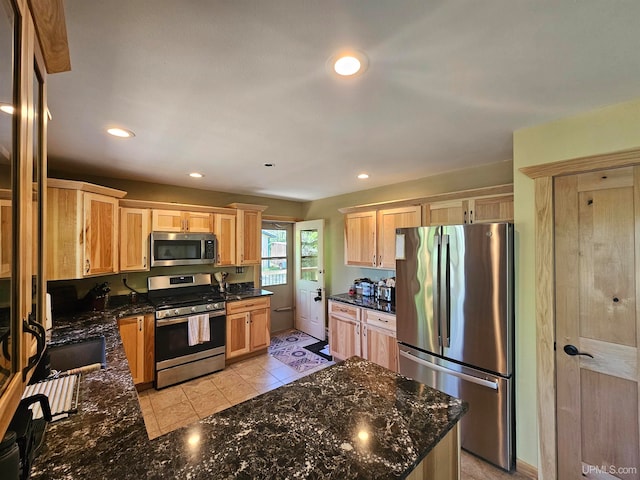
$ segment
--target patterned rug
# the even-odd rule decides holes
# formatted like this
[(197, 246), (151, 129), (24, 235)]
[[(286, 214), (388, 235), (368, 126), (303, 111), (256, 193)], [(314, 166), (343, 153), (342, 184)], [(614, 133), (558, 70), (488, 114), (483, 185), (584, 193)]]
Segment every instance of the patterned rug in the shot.
[(298, 372), (303, 372), (321, 365), (331, 363), (327, 359), (313, 353), (302, 347), (319, 342), (316, 338), (296, 330), (290, 330), (273, 336), (271, 339), (271, 344), (268, 351), (275, 358)]

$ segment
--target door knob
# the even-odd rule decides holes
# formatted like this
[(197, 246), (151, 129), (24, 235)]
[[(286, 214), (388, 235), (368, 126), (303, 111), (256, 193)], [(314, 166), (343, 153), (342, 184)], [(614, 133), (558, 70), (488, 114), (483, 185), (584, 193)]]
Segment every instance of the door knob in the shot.
[(583, 353), (578, 350), (578, 348), (573, 345), (565, 345), (564, 348), (564, 352), (570, 356), (574, 356), (578, 355), (587, 356), (591, 358), (595, 358), (591, 354), (587, 353)]

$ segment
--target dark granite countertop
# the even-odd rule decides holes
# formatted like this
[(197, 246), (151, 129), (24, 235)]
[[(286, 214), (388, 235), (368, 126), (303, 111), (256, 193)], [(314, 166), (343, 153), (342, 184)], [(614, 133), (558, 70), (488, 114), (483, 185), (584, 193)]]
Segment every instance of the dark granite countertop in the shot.
[(50, 479), (110, 478), (269, 479), (299, 478), (348, 479), (404, 478), (457, 422), (466, 411), (467, 404), (358, 357), (354, 357), (155, 439), (149, 441), (115, 319), (152, 311), (148, 305), (124, 306), (104, 312), (89, 312), (67, 320), (56, 319), (53, 340), (63, 342), (105, 334), (107, 353), (107, 369), (84, 375), (81, 381), (79, 412), (49, 425), (43, 449), (32, 470), (33, 480)]
[(392, 314), (395, 314), (395, 305), (389, 302), (377, 300), (375, 297), (371, 297), (359, 295), (352, 295), (347, 293), (338, 294), (329, 296), (329, 300), (332, 300), (350, 304), (357, 306), (371, 309)]

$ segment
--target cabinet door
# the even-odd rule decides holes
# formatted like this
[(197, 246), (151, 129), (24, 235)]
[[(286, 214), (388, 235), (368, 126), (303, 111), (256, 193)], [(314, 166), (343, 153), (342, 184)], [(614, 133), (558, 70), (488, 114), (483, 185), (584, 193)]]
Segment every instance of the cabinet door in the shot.
[(120, 271), (149, 271), (149, 266), (148, 258), (149, 252), (150, 214), (149, 209), (126, 208), (120, 208), (120, 243), (119, 247), (120, 255)]
[(138, 317), (123, 318), (118, 321), (118, 325), (122, 342), (128, 362), (134, 384), (143, 383), (144, 375), (144, 316), (136, 316)]
[(237, 212), (237, 265), (260, 264), (261, 258), (261, 228), (262, 230), (261, 219), (262, 215), (260, 211), (239, 209)]
[(117, 226), (118, 202), (116, 198), (84, 192), (84, 252), (83, 271), (85, 276), (113, 273), (117, 272)]
[(5, 278), (10, 277), (11, 273), (12, 259), (12, 240), (13, 236), (12, 223), (12, 207), (11, 200), (0, 200), (0, 278)]
[(482, 197), (469, 200), (469, 212), (472, 223), (483, 223), (507, 221), (512, 223), (514, 216), (513, 211), (514, 207), (513, 194), (488, 197)]
[(216, 265), (221, 266), (234, 265), (236, 261), (236, 216), (228, 214), (214, 214), (214, 233), (216, 237), (217, 245), (217, 252)]
[(354, 355), (361, 355), (360, 340), (360, 322), (355, 322), (341, 318), (335, 315), (329, 315), (329, 342), (331, 355), (339, 359), (346, 359)]
[(232, 358), (250, 352), (251, 347), (250, 342), (250, 313), (248, 312), (227, 315), (227, 330), (226, 353), (226, 358)]
[(164, 210), (152, 209), (152, 231), (173, 232), (182, 232), (184, 229), (184, 224), (182, 214), (180, 211), (168, 210)]
[(377, 328), (367, 324), (363, 324), (362, 329), (363, 357), (390, 370), (398, 372), (398, 348), (396, 339), (392, 332)]
[(269, 318), (269, 309), (260, 309), (258, 310), (254, 310), (250, 312), (250, 343), (251, 351), (266, 348), (270, 345)]
[(377, 247), (377, 266), (383, 268), (395, 269), (395, 232), (396, 228), (411, 227), (416, 227), (421, 225), (421, 206), (409, 206), (400, 208), (381, 210), (378, 213), (377, 226), (378, 226)]
[(345, 263), (348, 265), (370, 267), (376, 267), (376, 211), (364, 212), (350, 213), (345, 216)]
[(212, 218), (212, 214), (208, 213), (194, 212), (184, 212), (185, 230), (192, 233), (213, 233)]
[(155, 379), (155, 319), (153, 314), (144, 315), (144, 365), (143, 382), (153, 382)]
[(467, 200), (458, 199), (458, 200), (447, 201), (431, 203), (426, 205), (426, 225), (457, 225), (467, 223), (468, 218), (467, 207)]

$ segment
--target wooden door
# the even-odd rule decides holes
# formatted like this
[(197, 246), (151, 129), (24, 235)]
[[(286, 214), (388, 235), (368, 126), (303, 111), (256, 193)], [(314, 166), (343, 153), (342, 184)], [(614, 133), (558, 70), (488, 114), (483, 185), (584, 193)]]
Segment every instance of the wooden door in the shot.
[(135, 384), (141, 383), (144, 378), (144, 316), (138, 316), (136, 317), (124, 318), (119, 320), (118, 325), (123, 346), (126, 355), (133, 380)]
[(142, 382), (153, 382), (155, 378), (155, 317), (152, 313), (144, 316), (144, 359), (143, 364), (144, 366)]
[(227, 325), (226, 358), (232, 358), (250, 352), (250, 316), (249, 312), (242, 312), (244, 313), (227, 314)]
[(269, 308), (259, 309), (250, 311), (250, 347), (252, 351), (268, 347), (270, 343), (269, 320)]
[(397, 341), (393, 333), (367, 324), (362, 324), (362, 356), (367, 359), (390, 370), (398, 372), (398, 346)]
[(360, 322), (355, 322), (344, 319), (334, 314), (330, 314), (329, 319), (329, 344), (332, 356), (342, 360), (350, 357), (354, 355), (361, 355), (360, 334)]
[(149, 270), (149, 264), (148, 260), (149, 252), (150, 214), (148, 209), (128, 208), (120, 208), (120, 271), (144, 271)]
[(238, 256), (237, 261), (239, 265), (260, 264), (261, 258), (261, 246), (262, 212), (255, 210), (243, 210), (239, 209), (237, 212), (237, 252)]
[(173, 232), (180, 232), (184, 231), (184, 223), (181, 211), (152, 209), (152, 231)]
[(235, 265), (236, 259), (236, 216), (228, 214), (214, 214), (214, 233), (216, 237), (217, 246), (216, 266), (222, 266)]
[(12, 259), (13, 254), (12, 249), (13, 230), (12, 223), (12, 205), (11, 200), (0, 200), (0, 278), (5, 278), (10, 277), (11, 273)]
[(507, 195), (503, 195), (470, 199), (468, 207), (469, 211), (469, 217), (472, 223), (507, 222), (513, 222), (514, 216), (514, 198), (512, 193)]
[(294, 268), (295, 310), (295, 328), (308, 334), (320, 340), (324, 340), (326, 336), (326, 301), (325, 278), (324, 249), (324, 220), (310, 220), (295, 223)]
[(467, 200), (456, 199), (458, 200), (444, 201), (431, 203), (426, 205), (426, 220), (425, 224), (429, 226), (438, 225), (458, 225), (467, 223)]
[(377, 247), (377, 266), (383, 268), (387, 268), (395, 270), (395, 232), (396, 228), (411, 227), (416, 227), (421, 225), (421, 206), (409, 206), (400, 208), (381, 210), (378, 213), (377, 226), (378, 226)]
[(117, 272), (118, 257), (117, 252), (117, 227), (118, 199), (101, 195), (84, 192), (84, 227), (85, 237), (83, 271), (85, 276), (112, 273)]
[(376, 267), (376, 220), (377, 212), (374, 211), (349, 213), (345, 215), (345, 264), (350, 265), (368, 267)]
[(213, 233), (212, 218), (212, 214), (208, 213), (196, 212), (189, 212), (184, 214), (185, 228), (186, 231), (192, 233)]
[(636, 279), (640, 266), (640, 166), (616, 169), (555, 178), (555, 210), (557, 417), (558, 479), (606, 478), (637, 479), (640, 475), (639, 424), (639, 382), (638, 347), (640, 328), (638, 320), (640, 284)]

